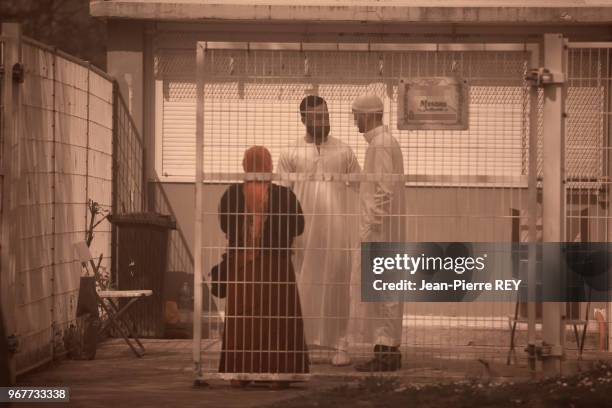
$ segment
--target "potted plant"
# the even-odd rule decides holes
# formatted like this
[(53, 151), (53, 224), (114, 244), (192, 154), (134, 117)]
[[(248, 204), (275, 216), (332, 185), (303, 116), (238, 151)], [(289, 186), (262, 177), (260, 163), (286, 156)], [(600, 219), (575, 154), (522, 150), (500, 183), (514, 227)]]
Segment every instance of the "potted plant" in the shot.
[(101, 325), (97, 299), (97, 290), (107, 290), (110, 285), (110, 278), (105, 268), (101, 266), (103, 256), (102, 252), (95, 261), (91, 256), (89, 250), (95, 235), (95, 228), (109, 217), (109, 211), (104, 209), (96, 202), (90, 199), (88, 203), (88, 210), (90, 215), (84, 243), (77, 243), (77, 249), (85, 275), (80, 276), (80, 285), (76, 317), (76, 325), (71, 326), (64, 340), (66, 348), (70, 357), (76, 359), (95, 359), (98, 339), (98, 332)]

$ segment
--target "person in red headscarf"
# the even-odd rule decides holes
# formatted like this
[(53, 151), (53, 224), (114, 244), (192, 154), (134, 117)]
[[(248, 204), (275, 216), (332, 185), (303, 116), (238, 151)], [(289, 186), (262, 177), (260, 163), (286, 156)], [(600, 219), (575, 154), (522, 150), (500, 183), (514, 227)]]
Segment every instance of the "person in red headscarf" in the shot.
[[(228, 248), (223, 261), (212, 270), (212, 293), (219, 297), (226, 297), (225, 320), (221, 359), (219, 371), (225, 373), (259, 373), (288, 374), (305, 373), (309, 371), (308, 353), (305, 342), (301, 308), (291, 256), (293, 239), (304, 231), (304, 218), (299, 201), (290, 189), (264, 181), (248, 181), (231, 185), (224, 193), (219, 205), (219, 223), (228, 240)], [(271, 155), (264, 146), (253, 146), (244, 153), (243, 168), (246, 173), (271, 173), (273, 169)]]

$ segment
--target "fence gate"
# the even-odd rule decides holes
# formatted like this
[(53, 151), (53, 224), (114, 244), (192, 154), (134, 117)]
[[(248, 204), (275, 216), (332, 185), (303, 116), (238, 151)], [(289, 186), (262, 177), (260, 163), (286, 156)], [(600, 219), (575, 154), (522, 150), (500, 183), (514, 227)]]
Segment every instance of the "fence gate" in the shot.
[[(567, 110), (565, 156), (566, 178), (566, 226), (568, 240), (586, 242), (609, 242), (612, 225), (610, 215), (611, 140), (610, 131), (612, 64), (611, 55), (612, 43), (592, 43), (570, 42), (568, 46), (567, 91), (566, 110)], [(584, 359), (596, 359), (601, 357), (599, 351), (610, 351), (610, 316), (612, 312), (612, 302), (589, 302), (580, 309), (580, 320), (590, 322), (581, 334), (584, 341)], [(570, 335), (567, 341), (568, 350), (575, 347)]]
[[(406, 206), (402, 212), (388, 215), (405, 228), (405, 242), (504, 242), (529, 240), (529, 224), (534, 235), (543, 215), (537, 199), (538, 180), (542, 172), (541, 144), (543, 95), (530, 87), (524, 79), (528, 69), (540, 66), (539, 46), (532, 44), (380, 44), (218, 43), (200, 42), (197, 46), (197, 94), (196, 195), (194, 357), (197, 378), (302, 379), (308, 374), (299, 363), (306, 352), (298, 343), (305, 340), (311, 373), (354, 373), (354, 367), (331, 370), (329, 364), (341, 348), (355, 364), (372, 357), (372, 317), (360, 314), (359, 235), (359, 209), (356, 191), (360, 184), (376, 181), (376, 176), (359, 173), (353, 159), (363, 168), (367, 142), (358, 131), (350, 108), (356, 97), (371, 92), (384, 102), (383, 121), (402, 148)], [(510, 344), (517, 344), (519, 365), (525, 363), (522, 347), (526, 342), (526, 304), (495, 302), (411, 303), (403, 306), (400, 349), (409, 370), (443, 369), (447, 372), (480, 366), (477, 360), (504, 362), (511, 355)], [(460, 77), (469, 83), (469, 125), (467, 130), (397, 130), (398, 84), (402, 77)], [(290, 247), (264, 249), (285, 255), (256, 258), (258, 246), (235, 237), (254, 236), (245, 226), (257, 225), (252, 211), (243, 209), (241, 189), (230, 184), (266, 180), (292, 188), (301, 204), (305, 225)], [(589, 77), (589, 84), (570, 85), (566, 173), (570, 175), (601, 175), (602, 145), (583, 150), (581, 140), (598, 140), (608, 134), (606, 125), (592, 122), (594, 114), (604, 121), (601, 106), (608, 106), (606, 86)], [(306, 131), (300, 115), (300, 103), (306, 95), (317, 95), (325, 99), (329, 113), (329, 149), (304, 142)], [(275, 169), (260, 167), (245, 174), (242, 155), (255, 144), (268, 148)], [(293, 206), (290, 214), (275, 214), (286, 207), (269, 205), (262, 223), (287, 215), (298, 219)], [(570, 185), (580, 190), (583, 202), (593, 196), (592, 184)], [(574, 207), (568, 206), (568, 219), (576, 216)], [(508, 326), (512, 321), (518, 322), (512, 336)], [(239, 267), (227, 268), (228, 276), (222, 274), (226, 263)], [(580, 51), (572, 48), (573, 62)], [(333, 162), (344, 163), (335, 167), (324, 167)], [(599, 68), (606, 76), (607, 62)], [(332, 157), (342, 151), (347, 157)]]

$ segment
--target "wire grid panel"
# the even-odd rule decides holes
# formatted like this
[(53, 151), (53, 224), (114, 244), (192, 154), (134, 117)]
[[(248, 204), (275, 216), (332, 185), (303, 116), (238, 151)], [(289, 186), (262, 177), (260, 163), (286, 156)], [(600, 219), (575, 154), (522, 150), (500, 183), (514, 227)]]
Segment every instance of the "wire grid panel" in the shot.
[[(205, 181), (242, 181), (265, 180), (267, 175), (243, 176), (243, 155), (250, 146), (265, 146), (272, 155), (275, 185), (288, 186), (300, 203), (304, 226), (285, 248), (243, 242), (258, 215), (245, 207), (247, 194), (237, 185), (207, 183), (202, 190), (202, 246), (195, 251), (201, 259), (206, 291), (203, 301), (202, 343), (196, 345), (205, 373), (233, 378), (263, 378), (272, 373), (277, 375), (305, 373), (303, 365), (296, 370), (295, 359), (307, 352), (311, 363), (328, 362), (340, 350), (348, 351), (335, 356), (358, 362), (371, 356), (374, 343), (400, 347), (404, 358), (418, 365), (444, 367), (451, 361), (475, 361), (475, 357), (505, 360), (509, 342), (508, 317), (514, 309), (514, 303), (413, 303), (372, 312), (360, 300), (359, 245), (365, 220), (358, 199), (375, 183), (387, 183), (400, 189), (382, 221), (393, 234), (378, 239), (412, 242), (458, 241), (503, 242), (513, 239), (513, 209), (527, 209), (527, 192), (523, 184), (510, 187), (494, 180), (525, 176), (529, 133), (530, 92), (523, 79), (530, 60), (529, 51), (407, 51), (403, 52), (216, 50), (204, 51), (204, 66), (197, 70), (203, 82), (203, 174)], [(470, 83), (470, 128), (465, 131), (398, 131), (396, 126), (397, 86), (400, 77), (460, 75)], [(396, 146), (391, 175), (371, 177), (371, 159), (366, 159), (368, 143), (358, 131), (350, 108), (356, 97), (368, 93), (377, 95), (384, 103), (383, 123), (390, 129), (384, 147)], [(318, 95), (326, 100), (331, 132), (319, 149), (306, 141), (299, 106), (305, 95)], [(268, 208), (263, 209), (264, 225), (284, 225), (283, 216), (302, 219), (296, 207), (287, 213), (287, 191), (270, 187)], [(467, 188), (460, 178), (479, 177), (494, 181)], [(419, 175), (428, 176), (428, 184), (404, 186), (404, 181)], [(183, 156), (183, 163), (193, 169), (195, 152)], [(280, 355), (290, 355), (294, 365), (279, 364)], [(436, 184), (446, 176), (454, 177), (455, 185)], [(394, 314), (394, 319), (385, 319), (375, 313)], [(319, 370), (321, 366), (311, 364), (310, 370)], [(225, 286), (225, 298), (217, 293)], [(516, 341), (525, 339), (522, 331)]]
[[(84, 240), (87, 221), (87, 199), (92, 198), (104, 206), (110, 206), (111, 190), (112, 82), (93, 72), (87, 64), (79, 63), (29, 39), (25, 39), (22, 45), (22, 56), (25, 69), (25, 77), (16, 107), (18, 127), (17, 144), (10, 148), (17, 171), (12, 173), (8, 182), (13, 204), (6, 225), (11, 232), (11, 242), (19, 243), (12, 248), (16, 260), (12, 265), (17, 280), (16, 309), (19, 316), (17, 334), (21, 347), (16, 356), (17, 372), (21, 374), (52, 358), (56, 352), (65, 350), (64, 339), (75, 321), (81, 266), (74, 256), (73, 243)], [(109, 265), (110, 233), (102, 224), (91, 247), (94, 255), (106, 254), (103, 266)]]
[[(177, 229), (169, 231), (169, 253), (168, 268), (169, 272), (180, 272), (193, 275), (193, 255), (186, 239), (181, 229)], [(164, 189), (163, 184), (159, 182), (155, 182), (150, 184), (149, 203), (148, 202), (149, 209), (157, 213), (171, 215), (173, 219), (177, 218), (175, 212), (170, 204), (169, 199)]]
[[(16, 190), (18, 196), (16, 213), (21, 225), (18, 231), (20, 243), (17, 271), (18, 292), (17, 297), (19, 315), (21, 316), (17, 329), (22, 338), (23, 344), (22, 354), (16, 356), (18, 367), (24, 368), (42, 359), (48, 358), (52, 355), (53, 323), (54, 319), (53, 312), (54, 304), (52, 283), (53, 277), (54, 252), (49, 249), (54, 247), (53, 209), (54, 163), (49, 159), (53, 156), (54, 138), (53, 125), (55, 118), (54, 100), (55, 72), (55, 56), (50, 52), (31, 46), (23, 46), (23, 65), (31, 68), (25, 72), (24, 90), (22, 102), (24, 107), (23, 119), (24, 133), (19, 139), (19, 155), (25, 158), (21, 163), (31, 163), (31, 167), (22, 172), (21, 183), (22, 187)], [(26, 222), (26, 220), (36, 220), (36, 222)]]
[[(610, 63), (611, 50), (609, 45), (593, 43), (583, 47), (579, 45), (571, 46), (568, 51), (568, 84), (565, 162), (567, 170), (568, 187), (566, 191), (566, 220), (567, 240), (577, 242), (610, 242), (610, 170), (611, 149), (610, 144), (610, 87), (612, 78)], [(581, 321), (588, 322), (582, 328), (581, 336), (585, 338), (583, 346), (585, 358), (599, 359), (598, 352), (609, 350), (611, 303), (599, 302), (587, 302), (575, 307)]]
[(115, 183), (114, 212), (120, 214), (143, 211), (145, 190), (144, 181), (144, 146), (138, 131), (127, 106), (121, 94), (117, 85), (115, 85), (114, 92), (114, 137), (115, 151), (114, 164), (116, 173), (114, 183)]

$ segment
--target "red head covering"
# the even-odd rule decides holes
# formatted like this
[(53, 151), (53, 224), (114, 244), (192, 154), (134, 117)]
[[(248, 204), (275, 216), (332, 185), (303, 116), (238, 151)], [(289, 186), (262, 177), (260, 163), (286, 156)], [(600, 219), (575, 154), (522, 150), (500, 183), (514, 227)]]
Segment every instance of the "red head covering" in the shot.
[[(248, 230), (246, 246), (248, 247), (255, 248), (259, 247), (259, 241), (261, 237), (263, 226), (263, 217), (268, 211), (268, 203), (270, 182), (248, 181), (243, 184), (242, 189), (245, 201), (246, 212), (252, 214), (251, 221), (247, 224)], [(243, 162), (243, 168), (246, 173), (258, 172), (265, 173), (271, 173), (273, 169), (272, 158), (270, 152), (264, 146), (253, 146), (245, 151)], [(251, 259), (256, 255), (252, 249), (247, 251), (247, 259)]]

